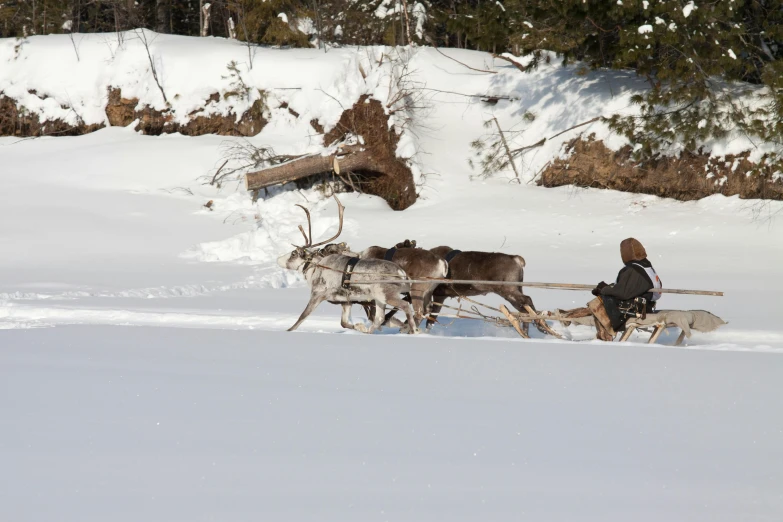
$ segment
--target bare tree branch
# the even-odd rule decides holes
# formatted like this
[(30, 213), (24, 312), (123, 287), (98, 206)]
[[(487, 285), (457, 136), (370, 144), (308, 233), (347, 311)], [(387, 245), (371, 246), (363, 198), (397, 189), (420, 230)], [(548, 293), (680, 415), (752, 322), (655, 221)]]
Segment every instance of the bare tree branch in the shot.
[(494, 71), (478, 69), (472, 67), (443, 53), (439, 48), (433, 47), (436, 51), (445, 57), (471, 70), (483, 73), (497, 74), (497, 71)]
[(159, 79), (156, 65), (149, 48), (150, 43), (146, 37), (146, 30), (142, 29), (136, 29), (135, 32), (142, 42), (146, 51), (149, 60), (151, 72), (154, 79), (163, 97), (165, 103), (169, 105), (168, 99), (162, 86)]
[(492, 120), (495, 124), (508, 158), (512, 168), (514, 170), (516, 179), (519, 179), (519, 173), (514, 162), (514, 159), (508, 145), (503, 132), (496, 117), (493, 116)]

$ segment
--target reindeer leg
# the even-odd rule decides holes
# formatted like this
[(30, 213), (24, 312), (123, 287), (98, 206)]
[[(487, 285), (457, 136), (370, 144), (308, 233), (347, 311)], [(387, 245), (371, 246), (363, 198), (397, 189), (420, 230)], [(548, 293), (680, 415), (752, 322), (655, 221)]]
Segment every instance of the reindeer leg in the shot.
[(294, 325), (287, 330), (289, 331), (294, 331), (313, 311), (324, 299), (322, 296), (316, 295), (311, 295), (310, 301), (308, 303), (306, 307)]
[(412, 306), (414, 311), (414, 317), (418, 325), (423, 318), (426, 312), (426, 305), (429, 303), (426, 295), (426, 285), (413, 284), (410, 293)]
[(351, 308), (353, 303), (342, 303), (341, 327), (348, 329), (354, 329), (361, 332), (366, 333), (367, 331), (366, 327), (360, 323), (353, 324), (351, 321)]
[(370, 328), (368, 333), (373, 333), (381, 328), (385, 318), (385, 304), (375, 301), (374, 313), (373, 322)]
[[(532, 300), (517, 289), (510, 289), (504, 288), (497, 292), (500, 296), (507, 300), (518, 312), (527, 313), (525, 306), (528, 305), (532, 305)], [(525, 321), (522, 325), (522, 330), (525, 335), (529, 336), (529, 329), (530, 323)]]
[(397, 308), (393, 308), (388, 312), (386, 314), (382, 326), (393, 328), (402, 328), (403, 324), (400, 320), (393, 316), (398, 310)]
[(428, 316), (426, 326), (427, 331), (431, 330), (433, 324), (435, 323), (437, 315), (438, 315), (447, 296), (433, 295), (431, 306), (431, 310)]
[[(498, 293), (520, 312), (534, 315), (538, 314), (533, 304), (532, 299), (518, 290), (514, 289)], [(563, 338), (551, 329), (544, 320), (537, 320), (533, 323), (540, 332), (557, 337)], [(524, 332), (528, 335), (530, 323), (525, 322), (522, 327)]]
[(416, 334), (420, 332), (419, 331), (413, 315), (413, 311), (412, 307), (410, 303), (402, 299), (396, 297), (388, 299), (388, 304), (404, 311), (406, 315), (408, 322), (408, 326), (409, 328), (408, 333), (412, 333)]
[(433, 296), (435, 289), (438, 285), (430, 285), (430, 287), (426, 289), (422, 296), (422, 304), (423, 316), (427, 316), (431, 312), (432, 306), (432, 302)]
[(375, 309), (373, 302), (362, 302), (361, 305), (365, 311), (366, 314), (368, 319), (372, 322), (374, 321), (374, 317)]

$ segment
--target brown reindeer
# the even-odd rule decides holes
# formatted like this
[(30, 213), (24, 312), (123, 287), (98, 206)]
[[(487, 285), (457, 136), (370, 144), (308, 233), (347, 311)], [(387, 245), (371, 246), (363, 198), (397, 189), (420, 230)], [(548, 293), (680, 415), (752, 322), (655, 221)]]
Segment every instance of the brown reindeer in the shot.
[[(431, 278), (440, 279), (446, 278), (448, 271), (448, 263), (440, 256), (427, 250), (415, 247), (416, 241), (405, 240), (390, 249), (378, 246), (371, 246), (357, 255), (362, 259), (372, 259), (392, 261), (403, 269), (411, 280)], [(433, 294), (439, 283), (412, 283), (410, 293), (417, 326), (429, 312)]]
[[(522, 256), (499, 253), (472, 251), (460, 251), (447, 246), (440, 246), (429, 250), (447, 261), (449, 269), (448, 278), (458, 280), (476, 280), (506, 282), (523, 282), (525, 261)], [(427, 321), (427, 329), (430, 329), (446, 298), (467, 297), (494, 293), (504, 298), (519, 312), (529, 312), (526, 307), (535, 310), (532, 299), (523, 293), (522, 287), (509, 285), (455, 284), (441, 284), (435, 288), (432, 300), (432, 311)], [(526, 334), (529, 326), (525, 323), (523, 328)]]

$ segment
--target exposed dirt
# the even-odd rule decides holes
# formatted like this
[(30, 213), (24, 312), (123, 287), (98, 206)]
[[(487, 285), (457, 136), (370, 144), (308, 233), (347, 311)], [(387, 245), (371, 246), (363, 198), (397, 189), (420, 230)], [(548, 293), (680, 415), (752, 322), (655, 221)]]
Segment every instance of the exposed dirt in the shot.
[[(15, 100), (5, 96), (0, 91), (0, 136), (38, 137), (43, 136), (71, 136), (84, 134), (102, 128), (103, 124), (84, 125), (83, 123), (75, 126), (60, 119), (41, 122), (37, 114), (31, 113), (22, 106), (17, 106)], [(30, 91), (31, 94), (37, 95), (36, 91)], [(40, 99), (46, 99), (43, 95)]]
[(752, 163), (748, 159), (749, 152), (717, 158), (704, 154), (683, 153), (679, 158), (667, 157), (644, 163), (638, 163), (633, 160), (631, 147), (627, 146), (617, 151), (611, 150), (591, 135), (587, 140), (577, 139), (568, 145), (569, 158), (555, 160), (541, 174), (537, 184), (547, 187), (570, 185), (648, 194), (686, 201), (699, 199), (715, 194), (730, 196), (737, 195), (744, 199), (760, 199), (783, 200), (783, 179), (773, 180), (774, 166)]
[(253, 136), (259, 133), (268, 122), (263, 116), (263, 100), (259, 100), (237, 120), (236, 113), (230, 112), (226, 115), (215, 114), (201, 115), (210, 105), (218, 102), (220, 98), (219, 92), (213, 93), (206, 101), (204, 107), (189, 114), (189, 121), (185, 124), (174, 123), (174, 114), (169, 110), (159, 110), (146, 106), (138, 107), (138, 100), (134, 98), (123, 98), (119, 88), (109, 89), (109, 98), (106, 110), (107, 116), (112, 126), (127, 126), (136, 120), (140, 120), (134, 129), (149, 135), (157, 135), (177, 132), (191, 136), (214, 134), (229, 136)]
[[(259, 133), (268, 122), (263, 116), (264, 108), (263, 99), (258, 101), (238, 119), (235, 113), (202, 115), (210, 105), (219, 102), (219, 93), (213, 93), (205, 103), (204, 107), (190, 114), (187, 124), (178, 124), (174, 122), (174, 114), (169, 110), (159, 110), (146, 106), (139, 106), (137, 98), (123, 98), (121, 90), (117, 88), (109, 88), (106, 114), (109, 125), (125, 127), (138, 120), (135, 130), (152, 135), (177, 132), (192, 136), (211, 134), (230, 136), (253, 136)], [(55, 135), (57, 136), (86, 134), (104, 127), (104, 123), (87, 125), (83, 123), (72, 125), (61, 120), (40, 122), (38, 116), (29, 112), (10, 98), (0, 93), (0, 136), (16, 136), (25, 137)], [(33, 90), (29, 93), (37, 95)]]
[(346, 173), (342, 175), (361, 192), (377, 195), (386, 200), (394, 210), (403, 210), (413, 204), (417, 197), (413, 176), (408, 166), (400, 159), (396, 157), (396, 149), (399, 138), (393, 129), (389, 129), (388, 118), (381, 103), (364, 95), (349, 109), (344, 111), (339, 121), (332, 130), (324, 135), (323, 142), (327, 146), (343, 140), (350, 134), (363, 137), (365, 149), (369, 151), (379, 166), (379, 171), (358, 171), (353, 178), (347, 178), (352, 173)]
[[(256, 193), (262, 188), (293, 182), (299, 187), (320, 186), (326, 190), (326, 180), (340, 180), (339, 188), (332, 185), (330, 190), (351, 190), (380, 196), (395, 210), (403, 210), (413, 204), (417, 197), (412, 174), (405, 162), (396, 157), (396, 148), (400, 137), (388, 126), (388, 117), (381, 103), (364, 95), (349, 109), (344, 111), (335, 127), (323, 136), (324, 146), (341, 145), (338, 156), (303, 155), (297, 158), (284, 158), (288, 160), (245, 175), (248, 188)], [(310, 124), (322, 134), (323, 130), (315, 119)]]

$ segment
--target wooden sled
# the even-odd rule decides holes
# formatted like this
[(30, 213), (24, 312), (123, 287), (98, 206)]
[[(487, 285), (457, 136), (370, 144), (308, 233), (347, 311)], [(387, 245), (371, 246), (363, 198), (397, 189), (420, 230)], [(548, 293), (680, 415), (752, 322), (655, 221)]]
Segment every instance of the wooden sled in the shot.
[[(629, 318), (626, 322), (625, 329), (617, 342), (623, 342), (628, 341), (633, 333), (638, 330), (650, 331), (650, 336), (646, 344), (652, 344), (656, 343), (661, 334), (668, 328), (679, 328), (681, 331), (673, 346), (680, 346), (686, 337), (691, 338), (693, 330), (704, 333), (712, 331), (727, 323), (710, 312), (702, 310), (663, 310), (647, 314), (645, 318)], [(552, 319), (570, 322), (574, 324), (595, 327), (594, 317), (590, 316), (579, 318), (565, 319), (555, 315)]]
[[(511, 311), (503, 304), (496, 308), (462, 296), (458, 308), (443, 304), (443, 308), (455, 310), (457, 314), (439, 314), (439, 317), (480, 320), (504, 327), (512, 327), (522, 338), (529, 338), (524, 324), (534, 324), (544, 333), (560, 339), (565, 338), (550, 328), (546, 321), (560, 322), (567, 325), (574, 324), (595, 328), (595, 318), (591, 315), (575, 318), (561, 315), (560, 312), (538, 311), (528, 308), (527, 313)], [(665, 329), (677, 327), (682, 331), (673, 345), (680, 346), (686, 338), (691, 338), (693, 330), (704, 333), (712, 331), (727, 323), (710, 312), (702, 310), (664, 310), (647, 314), (645, 318), (628, 318), (624, 332), (616, 342), (627, 342), (635, 331), (650, 331), (650, 336), (646, 344), (655, 344)], [(463, 300), (474, 305), (466, 310)], [(491, 311), (485, 313), (479, 307)], [(498, 311), (500, 315), (490, 314)]]

